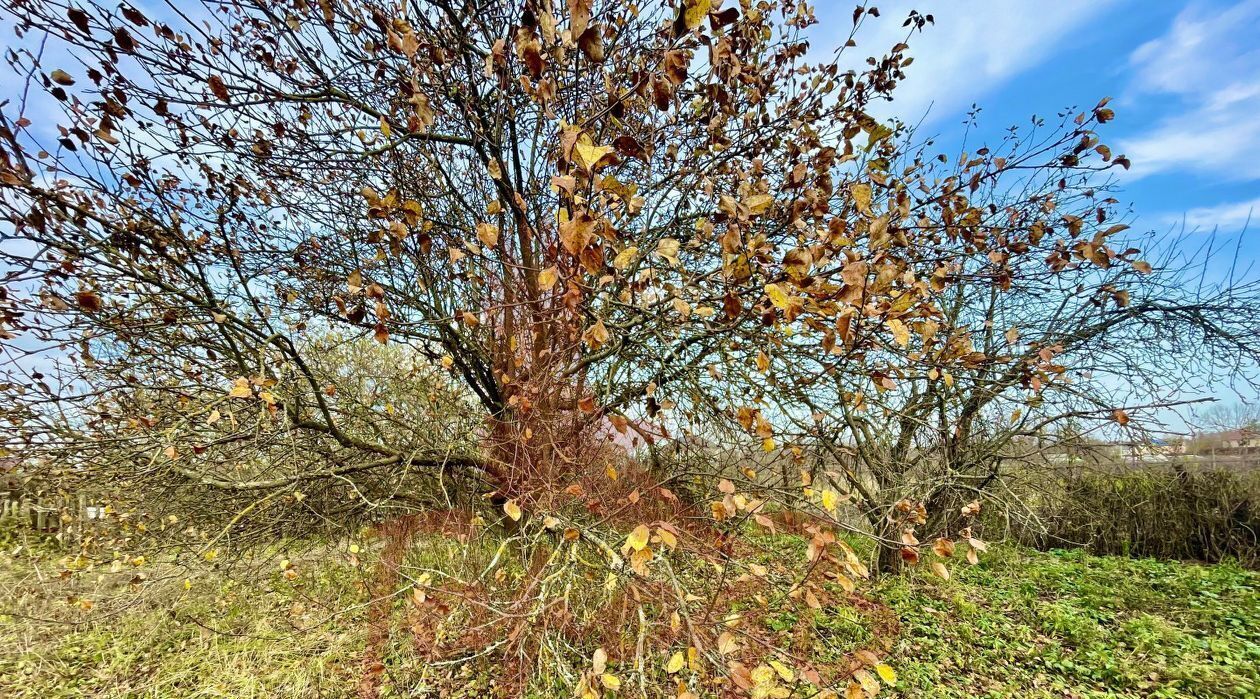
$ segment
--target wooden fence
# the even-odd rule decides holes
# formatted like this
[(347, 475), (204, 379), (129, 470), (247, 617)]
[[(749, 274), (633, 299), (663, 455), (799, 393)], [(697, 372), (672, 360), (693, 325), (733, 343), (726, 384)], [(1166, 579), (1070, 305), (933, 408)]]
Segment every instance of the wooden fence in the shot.
[(51, 536), (66, 543), (80, 542), (94, 531), (104, 515), (104, 508), (90, 504), (90, 500), (86, 492), (75, 495), (32, 495), (18, 491), (0, 491), (0, 526)]

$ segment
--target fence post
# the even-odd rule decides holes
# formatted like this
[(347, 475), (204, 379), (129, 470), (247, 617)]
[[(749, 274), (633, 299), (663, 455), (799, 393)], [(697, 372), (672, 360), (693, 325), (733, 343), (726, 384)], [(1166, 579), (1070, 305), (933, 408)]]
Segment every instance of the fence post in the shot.
[(81, 548), (84, 540), (87, 523), (87, 498), (86, 493), (81, 492), (78, 495), (77, 512), (76, 514), (78, 542)]

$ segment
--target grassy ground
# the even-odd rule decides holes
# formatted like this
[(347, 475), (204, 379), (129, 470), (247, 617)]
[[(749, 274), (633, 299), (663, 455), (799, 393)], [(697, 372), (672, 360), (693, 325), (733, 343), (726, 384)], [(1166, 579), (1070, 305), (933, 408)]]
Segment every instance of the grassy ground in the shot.
[[(950, 581), (920, 571), (867, 586), (865, 604), (840, 603), (820, 610), (785, 609), (762, 620), (787, 645), (807, 627), (813, 640), (805, 650), (814, 661), (843, 663), (849, 652), (878, 643), (898, 678), (881, 696), (931, 697), (1260, 697), (1260, 574), (1229, 565), (1204, 566), (996, 547), (977, 567), (955, 566)], [(369, 568), (343, 545), (289, 562), (300, 575), (286, 577), (270, 556), (246, 584), (212, 571), (185, 571), (151, 562), (122, 561), (89, 567), (48, 550), (9, 544), (0, 555), (0, 626), (0, 697), (352, 697), (364, 673)], [(385, 655), (381, 696), (408, 696), (425, 669), (408, 666), (406, 648), (393, 648)], [(786, 538), (778, 542), (794, 561), (803, 542)], [(468, 696), (484, 696), (485, 689), (470, 689)], [(638, 696), (629, 686), (618, 694)]]
[(899, 688), (908, 696), (959, 697), (1260, 697), (1260, 574), (1227, 564), (1210, 566), (1087, 555), (1078, 551), (1042, 553), (1007, 548), (995, 551), (974, 568), (958, 570), (949, 582), (921, 575), (880, 584), (874, 595), (895, 609), (903, 625), (891, 657), (899, 658)]

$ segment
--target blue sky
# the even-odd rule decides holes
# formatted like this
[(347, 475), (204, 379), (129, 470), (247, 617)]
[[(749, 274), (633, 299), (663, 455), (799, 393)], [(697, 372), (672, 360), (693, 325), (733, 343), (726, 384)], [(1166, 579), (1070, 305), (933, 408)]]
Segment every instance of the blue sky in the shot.
[[(869, 0), (882, 14), (861, 31), (853, 56), (881, 55), (907, 35), (901, 23), (911, 9), (933, 14), (936, 22), (911, 38), (909, 54), (916, 58), (885, 115), (895, 114), (911, 124), (923, 119), (921, 133), (936, 135), (939, 150), (956, 153), (966, 114), (974, 104), (982, 108), (979, 132), (969, 137), (969, 151), (980, 141), (998, 142), (1007, 126), (1028, 124), (1033, 114), (1051, 118), (1066, 107), (1088, 108), (1109, 96), (1117, 117), (1100, 131), (1104, 142), (1133, 161), (1132, 171), (1113, 170), (1121, 199), (1134, 207), (1134, 233), (1191, 231), (1180, 242), (1190, 254), (1212, 240), (1214, 246), (1232, 252), (1236, 243), (1245, 276), (1260, 276), (1260, 40), (1260, 0)], [(820, 24), (810, 31), (816, 53), (828, 53), (847, 37), (856, 0), (816, 0)], [(57, 122), (56, 106), (35, 96), (28, 115), (41, 125)], [(0, 70), (0, 95), (18, 95), (21, 78)], [(65, 55), (44, 55), (48, 66), (78, 67)], [(1216, 386), (1210, 393), (1227, 401), (1235, 399), (1230, 386)], [(1229, 262), (1229, 253), (1220, 256), (1212, 272), (1222, 278)], [(11, 20), (0, 20), (0, 35), (13, 39)], [(1245, 399), (1259, 399), (1248, 389)]]
[[(1113, 170), (1118, 199), (1133, 206), (1133, 233), (1169, 234), (1186, 257), (1202, 256), (1206, 244), (1219, 251), (1205, 268), (1209, 280), (1260, 276), (1260, 38), (1260, 0), (871, 0), (882, 16), (859, 32), (857, 56), (881, 55), (907, 35), (901, 24), (911, 9), (934, 15), (935, 23), (910, 39), (908, 76), (895, 93), (895, 102), (875, 114), (914, 123), (923, 118), (920, 134), (935, 136), (939, 152), (958, 152), (966, 116), (974, 104), (981, 108), (979, 131), (968, 136), (968, 151), (985, 141), (996, 144), (1008, 126), (1027, 124), (1034, 113), (1053, 123), (1055, 114), (1068, 108), (1086, 109), (1109, 96), (1117, 117), (1099, 131), (1104, 142), (1133, 161), (1131, 171)], [(815, 53), (829, 52), (848, 35), (854, 3), (820, 0), (815, 7), (821, 23), (810, 32)], [(1227, 381), (1186, 393), (1179, 398), (1215, 397), (1226, 402), (1260, 400), (1249, 386)], [(1195, 421), (1194, 412), (1160, 416), (1178, 432)], [(1237, 249), (1237, 268), (1230, 268)]]
[[(859, 50), (880, 55), (905, 35), (900, 25), (910, 9), (933, 14), (936, 22), (909, 42), (914, 61), (890, 111), (911, 123), (926, 113), (924, 132), (939, 135), (943, 149), (962, 131), (962, 121), (973, 103), (981, 106), (980, 136), (996, 142), (1006, 126), (1026, 124), (1033, 113), (1050, 117), (1067, 106), (1089, 107), (1109, 95), (1117, 117), (1101, 133), (1103, 140), (1133, 161), (1132, 171), (1117, 174), (1120, 200), (1133, 203), (1138, 231), (1197, 230), (1205, 239), (1215, 231), (1219, 243), (1231, 247), (1241, 233), (1240, 261), (1260, 263), (1260, 95), (1260, 0), (1225, 2), (1205, 0), (898, 0), (878, 3), (882, 18), (859, 33)], [(832, 48), (851, 25), (852, 3), (820, 0), (816, 6), (821, 24), (814, 38), (817, 48)]]

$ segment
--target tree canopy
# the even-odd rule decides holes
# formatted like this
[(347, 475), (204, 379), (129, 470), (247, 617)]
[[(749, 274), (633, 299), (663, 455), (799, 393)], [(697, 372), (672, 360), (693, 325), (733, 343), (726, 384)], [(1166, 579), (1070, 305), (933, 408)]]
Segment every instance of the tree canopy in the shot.
[[(913, 12), (905, 20), (906, 41), (886, 48), (859, 45), (862, 27), (880, 14), (859, 5), (836, 51), (820, 56), (806, 38), (815, 20), (807, 2), (479, 0), (219, 2), (146, 14), (132, 5), (36, 0), (7, 6), (23, 42), (7, 52), (10, 67), (62, 108), (55, 117), (29, 108), (27, 94), (7, 99), (0, 112), (0, 210), (4, 218), (0, 330), (11, 349), (3, 411), (8, 447), (66, 477), (149, 484), (214, 524), (192, 537), (202, 552), (249, 515), (266, 528), (360, 517), (373, 520), (491, 499), (495, 516), (595, 548), (615, 573), (648, 578), (679, 538), (725, 561), (743, 525), (788, 508), (814, 512), (805, 567), (826, 562), (846, 582), (867, 569), (835, 535), (838, 506), (855, 506), (893, 557), (918, 560), (917, 532), (938, 536), (937, 555), (953, 555), (953, 537), (984, 547), (968, 528), (994, 452), (973, 439), (1018, 403), (1000, 445), (1068, 414), (1128, 423), (1125, 406), (1077, 395), (1070, 362), (1106, 356), (1116, 329), (1183, 320), (1214, 339), (1220, 362), (1250, 356), (1236, 297), (1167, 301), (1167, 286), (1142, 286), (1155, 270), (1124, 237), (1127, 213), (1099, 174), (1130, 163), (1101, 142), (1098, 130), (1115, 116), (1104, 100), (973, 151), (940, 156), (901, 121), (875, 118), (908, 69), (907, 43), (933, 19)], [(754, 467), (750, 460), (668, 469), (666, 450), (709, 449), (719, 442), (749, 444), (775, 463)], [(900, 487), (922, 460), (972, 479), (938, 499), (933, 487)], [(652, 455), (642, 472), (612, 435), (636, 437)], [(694, 632), (696, 646), (729, 655), (720, 626)], [(807, 573), (790, 586), (794, 599), (815, 595)], [(611, 545), (597, 531), (611, 520), (625, 526)], [(927, 532), (930, 510), (961, 512)]]

